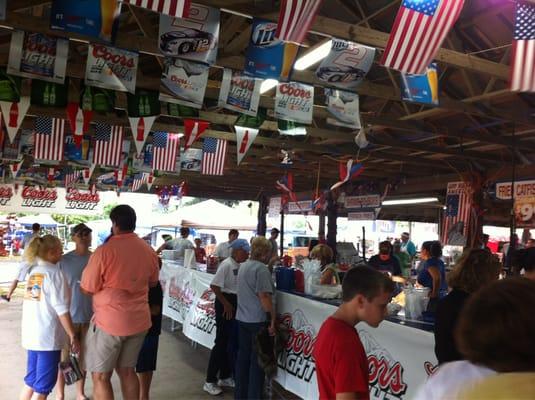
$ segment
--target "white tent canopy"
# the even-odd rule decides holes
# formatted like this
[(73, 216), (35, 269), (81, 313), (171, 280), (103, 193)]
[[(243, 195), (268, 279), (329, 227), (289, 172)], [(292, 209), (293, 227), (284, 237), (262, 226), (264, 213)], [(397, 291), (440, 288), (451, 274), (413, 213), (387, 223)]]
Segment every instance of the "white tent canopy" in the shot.
[(155, 216), (152, 216), (151, 223), (154, 226), (181, 226), (199, 229), (219, 229), (224, 230), (232, 228), (245, 231), (255, 231), (257, 224), (256, 218), (245, 214), (239, 211), (214, 200), (208, 200), (189, 206), (183, 207), (172, 213)]
[(52, 218), (50, 214), (40, 214), (36, 215), (30, 215), (18, 218), (16, 222), (24, 226), (30, 226), (34, 223), (39, 223), (43, 227), (55, 227), (59, 225), (64, 225), (59, 223)]

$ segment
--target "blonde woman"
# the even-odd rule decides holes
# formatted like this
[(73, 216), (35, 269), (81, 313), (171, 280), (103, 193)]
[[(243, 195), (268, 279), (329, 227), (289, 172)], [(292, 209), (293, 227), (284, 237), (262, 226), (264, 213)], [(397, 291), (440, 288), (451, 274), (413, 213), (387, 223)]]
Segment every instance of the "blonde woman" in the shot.
[(27, 372), (24, 379), (25, 385), (21, 392), (20, 400), (37, 400), (46, 399), (53, 389), (58, 375), (58, 364), (60, 360), (61, 350), (69, 339), (72, 351), (79, 352), (79, 342), (74, 333), (73, 325), (69, 311), (69, 299), (70, 293), (65, 279), (57, 264), (60, 260), (62, 255), (62, 246), (60, 240), (56, 237), (49, 234), (31, 241), (25, 252), (25, 258), (33, 266), (30, 271), (23, 303), (22, 328), (22, 346), (28, 351)]
[(340, 283), (340, 281), (336, 264), (332, 262), (334, 257), (333, 251), (328, 245), (324, 244), (317, 244), (312, 250), (310, 254), (310, 259), (316, 259), (320, 261), (322, 276), (321, 274), (320, 284), (325, 285), (335, 285)]

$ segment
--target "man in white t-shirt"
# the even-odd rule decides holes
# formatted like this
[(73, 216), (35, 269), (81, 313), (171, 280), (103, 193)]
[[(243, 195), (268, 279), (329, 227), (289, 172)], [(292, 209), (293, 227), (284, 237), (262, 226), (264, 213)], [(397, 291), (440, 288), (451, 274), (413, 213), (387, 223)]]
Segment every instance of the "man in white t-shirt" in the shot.
[(227, 242), (223, 242), (217, 245), (214, 255), (219, 258), (219, 262), (220, 262), (231, 256), (231, 254), (230, 245), (238, 238), (239, 234), (238, 230), (234, 229), (231, 229), (228, 234), (228, 236), (229, 240)]
[(180, 230), (180, 236), (181, 237), (166, 241), (161, 247), (157, 249), (157, 253), (160, 254), (162, 250), (173, 250), (177, 251), (177, 258), (182, 259), (184, 258), (184, 254), (186, 249), (194, 249), (194, 245), (188, 238), (190, 231), (188, 227), (181, 227)]
[(232, 343), (237, 338), (233, 338), (231, 334), (235, 329), (233, 327), (235, 323), (235, 314), (237, 306), (237, 280), (239, 267), (240, 263), (246, 261), (249, 255), (250, 249), (249, 243), (243, 239), (237, 239), (232, 241), (230, 246), (231, 256), (225, 259), (219, 266), (211, 284), (211, 288), (216, 296), (215, 304), (216, 320), (216, 335), (214, 347), (212, 348), (207, 371), (207, 379), (202, 389), (212, 395), (217, 395), (222, 393), (221, 386), (234, 387), (234, 382), (232, 374), (235, 357), (236, 352), (228, 349), (236, 349), (236, 345)]

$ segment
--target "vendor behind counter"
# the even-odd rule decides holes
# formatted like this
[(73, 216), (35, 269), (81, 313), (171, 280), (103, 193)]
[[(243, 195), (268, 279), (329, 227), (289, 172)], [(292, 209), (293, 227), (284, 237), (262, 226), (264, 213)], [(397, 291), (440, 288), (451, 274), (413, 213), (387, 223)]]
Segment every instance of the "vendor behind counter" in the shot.
[(320, 284), (325, 285), (336, 285), (341, 283), (337, 266), (334, 262), (333, 264), (334, 255), (332, 249), (328, 245), (324, 244), (319, 244), (314, 247), (310, 253), (310, 258), (315, 259), (320, 261), (322, 276), (321, 274)]

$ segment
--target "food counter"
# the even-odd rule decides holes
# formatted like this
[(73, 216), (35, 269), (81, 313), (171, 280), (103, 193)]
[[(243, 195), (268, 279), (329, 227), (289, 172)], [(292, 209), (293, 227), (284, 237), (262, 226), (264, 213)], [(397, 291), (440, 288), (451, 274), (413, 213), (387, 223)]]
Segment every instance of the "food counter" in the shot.
[[(413, 397), (416, 389), (425, 380), (436, 364), (433, 335), (428, 324), (415, 321), (406, 321), (401, 317), (390, 317), (377, 328), (372, 328), (365, 324), (359, 324), (357, 328), (362, 342), (367, 353), (370, 370), (370, 387), (371, 399), (409, 399)], [(279, 322), (289, 327), (290, 336), (286, 350), (279, 358), (279, 368), (275, 380), (288, 390), (305, 399), (318, 398), (315, 368), (312, 351), (316, 336), (322, 323), (336, 308), (336, 301), (324, 301), (297, 294), (278, 291), (276, 295), (276, 305)], [(160, 276), (164, 293), (163, 314), (168, 317), (182, 324), (183, 333), (192, 340), (208, 348), (212, 348), (215, 337), (215, 312), (213, 304), (215, 297), (209, 286), (213, 275), (202, 271), (184, 268), (176, 262), (164, 260)]]

